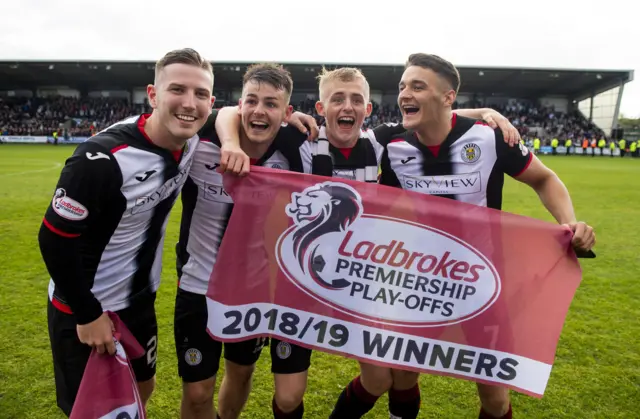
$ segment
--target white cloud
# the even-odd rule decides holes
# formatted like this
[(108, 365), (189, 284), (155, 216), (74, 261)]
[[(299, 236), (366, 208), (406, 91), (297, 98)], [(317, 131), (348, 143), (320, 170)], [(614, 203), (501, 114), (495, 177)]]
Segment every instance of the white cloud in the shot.
[[(439, 54), (458, 65), (477, 65), (614, 69), (634, 69), (640, 79), (640, 55), (634, 45), (640, 37), (635, 13), (624, 13), (631, 5), (620, 0), (572, 2), (542, 0), (534, 2), (488, 1), (382, 1), (378, 2), (355, 0), (292, 1), (272, 0), (217, 1), (213, 0), (158, 2), (131, 0), (90, 1), (72, 0), (22, 0), (3, 6), (3, 24), (0, 30), (0, 59), (102, 59), (155, 60), (172, 48), (191, 46), (213, 61), (250, 61), (366, 63), (402, 63), (408, 54), (419, 51)], [(627, 115), (640, 116), (640, 87), (638, 81), (626, 85), (621, 111)]]

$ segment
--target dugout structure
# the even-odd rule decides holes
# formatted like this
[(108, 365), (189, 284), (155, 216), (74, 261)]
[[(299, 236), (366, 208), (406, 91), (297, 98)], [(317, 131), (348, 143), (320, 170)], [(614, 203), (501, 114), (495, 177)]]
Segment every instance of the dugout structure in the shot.
[[(621, 100), (625, 84), (633, 80), (634, 74), (632, 70), (608, 70), (496, 67), (471, 67), (459, 66), (462, 83), (457, 103), (488, 106), (504, 103), (510, 99), (538, 100), (542, 106), (553, 105), (557, 110), (566, 112), (578, 109), (606, 133), (614, 138), (622, 137), (617, 125)], [(146, 85), (154, 80), (154, 63), (139, 61), (0, 61), (0, 96), (40, 96), (53, 95), (98, 97), (102, 96), (125, 97), (136, 103), (144, 103)], [(291, 100), (294, 105), (305, 100), (314, 100), (317, 96), (317, 76), (323, 65), (329, 68), (344, 66), (355, 66), (361, 69), (370, 83), (373, 102), (395, 104), (397, 92), (397, 85), (403, 71), (402, 64), (388, 65), (325, 63), (283, 63), (291, 73), (294, 81), (294, 93)], [(215, 62), (214, 66), (217, 106), (236, 102), (240, 95), (242, 75), (250, 63)]]

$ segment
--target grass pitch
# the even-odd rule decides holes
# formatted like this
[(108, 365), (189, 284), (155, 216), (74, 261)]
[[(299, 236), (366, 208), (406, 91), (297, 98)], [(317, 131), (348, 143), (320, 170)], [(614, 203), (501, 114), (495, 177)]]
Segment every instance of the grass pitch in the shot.
[[(511, 392), (516, 418), (640, 418), (640, 259), (638, 255), (640, 224), (640, 159), (542, 156), (543, 161), (558, 173), (570, 190), (578, 218), (594, 226), (597, 233), (596, 260), (583, 260), (583, 281), (571, 306), (559, 344), (555, 363), (544, 398), (540, 400)], [(0, 418), (64, 418), (56, 406), (52, 366), (46, 322), (47, 273), (38, 250), (37, 233), (64, 160), (73, 152), (73, 146), (0, 145), (0, 357)], [(179, 203), (172, 213), (166, 238), (163, 280), (157, 303), (159, 338), (157, 386), (149, 406), (149, 418), (178, 418), (181, 392), (173, 341), (173, 309), (176, 287), (173, 247), (178, 235), (180, 207)], [(356, 361), (314, 352), (305, 404), (305, 418), (327, 418), (341, 389), (358, 373)], [(421, 379), (422, 407), (420, 418), (477, 418), (478, 403), (473, 382), (423, 375)], [(242, 418), (270, 419), (273, 387), (268, 353), (265, 349), (257, 367), (251, 395)], [(504, 210), (551, 221), (534, 191), (508, 178), (505, 188)], [(388, 418), (387, 400), (384, 396), (367, 418)]]

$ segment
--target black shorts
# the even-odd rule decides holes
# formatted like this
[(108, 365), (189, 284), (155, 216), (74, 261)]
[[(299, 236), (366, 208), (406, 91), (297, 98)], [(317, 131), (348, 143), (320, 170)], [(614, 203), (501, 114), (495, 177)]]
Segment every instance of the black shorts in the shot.
[[(49, 300), (47, 309), (49, 334), (53, 358), (57, 404), (64, 413), (69, 416), (73, 406), (92, 348), (80, 342), (77, 333), (75, 316), (61, 311), (54, 307)], [(147, 353), (143, 357), (136, 359), (130, 359), (137, 381), (146, 381), (154, 377), (156, 370), (157, 344), (157, 325), (155, 309), (155, 295), (143, 302), (137, 303), (116, 313)]]
[(312, 350), (307, 348), (274, 338), (272, 337), (270, 347), (272, 366), (272, 373), (277, 374), (292, 374), (306, 371), (309, 369), (311, 361)]
[[(220, 359), (222, 352), (223, 343), (213, 339), (207, 331), (207, 324), (208, 316), (206, 300), (206, 296), (178, 289), (176, 297), (174, 320), (174, 332), (179, 375), (184, 382), (196, 382), (208, 379), (215, 376), (218, 372)], [(263, 346), (268, 343), (268, 338), (253, 338), (246, 341), (224, 344), (224, 356), (226, 360), (245, 366), (253, 365), (259, 359)]]

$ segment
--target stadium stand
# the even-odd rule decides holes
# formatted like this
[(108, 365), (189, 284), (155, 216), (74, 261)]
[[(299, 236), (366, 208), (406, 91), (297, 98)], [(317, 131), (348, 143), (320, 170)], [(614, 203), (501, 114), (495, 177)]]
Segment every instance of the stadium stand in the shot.
[[(0, 62), (0, 136), (41, 136), (52, 137), (54, 132), (59, 138), (82, 141), (96, 132), (125, 117), (149, 111), (144, 86), (153, 79), (153, 62), (120, 62), (116, 63), (82, 62), (34, 62)], [(587, 140), (605, 138), (609, 143), (621, 139), (614, 126), (604, 130), (592, 122), (593, 104), (587, 116), (576, 105), (603, 92), (622, 87), (633, 78), (633, 71), (606, 71), (459, 67), (462, 83), (456, 107), (491, 107), (503, 113), (519, 130), (523, 138), (529, 144), (536, 137), (544, 147), (556, 138), (562, 144), (570, 138), (576, 146)], [(402, 72), (402, 66), (384, 65), (359, 65), (368, 78), (372, 93), (373, 113), (365, 122), (367, 128), (382, 123), (399, 122), (401, 118), (395, 100), (397, 93), (397, 82)], [(322, 118), (316, 114), (314, 106), (317, 99), (317, 81), (315, 77), (321, 68), (321, 64), (284, 64), (291, 72), (296, 84), (291, 100), (294, 108), (312, 115), (320, 122)], [(216, 107), (236, 103), (246, 63), (214, 63)]]
[[(0, 132), (4, 135), (22, 135), (47, 136), (56, 131), (62, 136), (78, 136), (87, 137), (117, 121), (138, 113), (151, 111), (148, 106), (132, 104), (125, 99), (111, 98), (79, 98), (55, 96), (44, 98), (0, 98)], [(535, 133), (546, 141), (555, 136), (561, 140), (567, 139), (601, 137), (605, 134), (577, 112), (571, 114), (556, 111), (551, 107), (544, 107), (518, 102), (494, 107), (506, 116), (519, 129), (522, 136), (526, 138), (529, 134)], [(370, 127), (389, 122), (400, 122), (401, 118), (398, 108), (393, 104), (380, 104), (374, 101), (372, 114), (364, 123)], [(296, 109), (314, 116), (320, 124), (322, 118), (314, 111), (315, 100), (308, 98), (297, 104)], [(473, 103), (465, 103), (457, 107), (473, 107)]]

